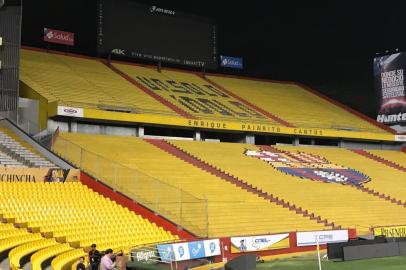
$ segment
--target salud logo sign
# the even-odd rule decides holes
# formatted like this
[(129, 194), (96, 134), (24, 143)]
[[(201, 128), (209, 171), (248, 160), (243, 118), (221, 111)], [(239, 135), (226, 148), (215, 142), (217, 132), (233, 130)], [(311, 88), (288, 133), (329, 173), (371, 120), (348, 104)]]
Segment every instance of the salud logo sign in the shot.
[(57, 30), (48, 28), (44, 28), (44, 41), (52, 43), (62, 44), (72, 46), (74, 46), (74, 33)]
[(242, 69), (243, 67), (243, 59), (238, 57), (234, 57), (226, 56), (221, 55), (220, 58), (220, 65), (223, 67), (234, 68), (238, 69)]

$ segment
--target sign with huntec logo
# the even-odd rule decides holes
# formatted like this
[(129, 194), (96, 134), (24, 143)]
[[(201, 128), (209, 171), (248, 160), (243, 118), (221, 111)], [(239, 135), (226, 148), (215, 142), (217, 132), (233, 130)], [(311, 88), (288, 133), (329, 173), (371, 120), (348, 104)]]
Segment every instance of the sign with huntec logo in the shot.
[(298, 232), (296, 233), (297, 241), (297, 246), (310, 246), (320, 244), (334, 243), (343, 242), (347, 242), (349, 238), (348, 231), (349, 230), (331, 230), (329, 231), (320, 231), (302, 232)]
[(375, 88), (380, 97), (380, 108), (377, 117), (378, 122), (388, 125), (399, 133), (406, 132), (406, 99), (405, 88), (404, 73), (406, 66), (406, 52), (400, 52), (392, 54), (381, 56), (374, 58), (374, 70)]
[(223, 67), (239, 69), (242, 69), (243, 67), (243, 59), (238, 57), (234, 57), (226, 56), (221, 55), (220, 58), (220, 65)]
[(81, 108), (70, 107), (64, 106), (58, 106), (57, 110), (57, 114), (60, 115), (65, 116), (78, 117), (82, 117), (84, 116), (83, 109)]
[(289, 248), (290, 245), (289, 240), (289, 233), (284, 233), (286, 234), (266, 235), (255, 236), (239, 237), (231, 237), (231, 253), (249, 252), (256, 251), (271, 250), (276, 249)]
[(52, 43), (63, 44), (63, 45), (74, 46), (74, 33), (57, 30), (48, 28), (44, 28), (44, 41)]

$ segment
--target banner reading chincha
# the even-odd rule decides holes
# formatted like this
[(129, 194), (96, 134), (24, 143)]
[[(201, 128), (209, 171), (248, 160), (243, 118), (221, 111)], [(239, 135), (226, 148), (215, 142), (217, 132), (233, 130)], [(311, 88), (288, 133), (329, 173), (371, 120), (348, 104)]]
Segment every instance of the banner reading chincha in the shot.
[(80, 181), (80, 170), (76, 169), (47, 168), (10, 168), (4, 167), (0, 169), (0, 182), (63, 182)]
[(382, 56), (374, 58), (374, 71), (375, 89), (380, 97), (380, 106), (377, 121), (387, 125), (399, 132), (406, 132), (406, 103), (404, 83), (404, 71), (406, 68), (406, 53), (394, 53), (396, 54)]

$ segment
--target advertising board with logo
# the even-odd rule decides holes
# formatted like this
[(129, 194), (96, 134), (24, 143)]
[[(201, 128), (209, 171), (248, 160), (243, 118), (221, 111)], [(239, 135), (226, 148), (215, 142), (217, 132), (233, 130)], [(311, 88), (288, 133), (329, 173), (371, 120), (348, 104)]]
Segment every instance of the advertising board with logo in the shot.
[(277, 249), (290, 248), (289, 239), (289, 233), (284, 233), (286, 234), (266, 235), (255, 236), (237, 237), (230, 237), (231, 243), (231, 253), (235, 253), (248, 252), (270, 250)]
[(216, 256), (221, 254), (220, 245), (220, 239), (212, 239), (210, 240), (199, 241), (189, 242), (157, 245), (157, 249), (160, 257), (162, 261), (166, 262), (175, 261), (181, 261)]
[(406, 65), (406, 53), (402, 52), (394, 53), (395, 54), (381, 56), (374, 58), (374, 70), (375, 88), (380, 100), (380, 108), (377, 117), (377, 121), (388, 125), (400, 133), (406, 132), (406, 100), (404, 82), (404, 72)]
[(63, 45), (74, 46), (74, 34), (75, 33), (58, 30), (48, 28), (44, 28), (44, 35), (43, 40), (50, 43), (63, 44)]
[(157, 263), (158, 255), (156, 249), (146, 250), (148, 249), (136, 249), (131, 251), (131, 259), (132, 261), (141, 262), (147, 264), (153, 264)]
[(402, 226), (393, 226), (379, 227), (373, 228), (373, 232), (374, 236), (384, 236), (392, 238), (395, 238), (406, 237), (406, 225)]
[(80, 178), (80, 170), (74, 169), (47, 168), (12, 168), (2, 167), (0, 170), (0, 182), (67, 182), (78, 181)]
[(297, 241), (297, 246), (310, 246), (320, 244), (335, 243), (344, 242), (348, 241), (349, 237), (348, 230), (328, 230), (324, 231), (318, 231), (302, 232), (298, 232), (296, 233)]
[(80, 117), (84, 117), (83, 108), (79, 108), (63, 106), (58, 106), (57, 110), (57, 114), (60, 115), (65, 116)]
[(242, 69), (243, 67), (243, 59), (239, 57), (235, 57), (227, 56), (220, 55), (220, 66), (223, 67), (239, 69)]
[(406, 135), (395, 135), (395, 141), (406, 142)]

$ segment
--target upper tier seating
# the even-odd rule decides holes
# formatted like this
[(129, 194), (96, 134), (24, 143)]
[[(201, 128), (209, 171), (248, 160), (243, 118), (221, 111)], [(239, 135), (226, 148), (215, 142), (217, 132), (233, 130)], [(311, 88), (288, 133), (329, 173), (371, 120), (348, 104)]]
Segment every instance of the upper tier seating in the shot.
[(20, 75), (20, 80), (42, 95), (49, 102), (57, 101), (62, 104), (74, 106), (106, 109), (115, 110), (127, 110), (135, 112), (145, 112), (152, 111), (164, 114), (169, 114), (173, 113), (170, 109), (158, 102), (112, 71), (100, 61), (95, 60), (27, 50), (21, 50)]
[[(81, 162), (82, 168), (86, 171), (97, 173), (96, 168), (106, 163), (101, 163), (101, 159), (93, 159), (89, 153), (94, 153), (111, 161), (110, 166), (115, 162), (138, 170), (163, 182), (182, 189), (198, 198), (208, 200), (208, 221), (205, 212), (201, 212), (193, 202), (188, 206), (187, 197), (182, 214), (189, 226), (184, 226), (196, 233), (196, 227), (203, 228), (208, 224), (208, 236), (220, 236), (245, 234), (256, 234), (297, 230), (307, 230), (328, 228), (314, 221), (297, 214), (287, 209), (258, 197), (194, 166), (156, 147), (141, 139), (133, 137), (110, 136), (102, 135), (89, 135), (73, 133), (61, 133), (54, 146), (55, 151), (63, 154), (63, 143), (60, 138), (68, 140), (84, 148), (82, 157), (75, 155), (70, 155), (71, 160), (77, 164)], [(160, 204), (151, 204), (154, 210), (164, 214), (169, 218), (174, 218), (171, 212), (175, 212), (172, 202), (177, 200), (178, 193), (166, 190), (167, 186), (155, 184), (147, 179), (141, 181), (136, 176), (134, 171), (117, 171), (118, 176), (116, 188), (142, 203), (145, 200), (154, 202), (159, 200)], [(115, 183), (114, 175), (101, 172), (100, 179), (109, 185)], [(260, 219), (256, 218), (260, 215)], [(253, 224), (252, 220), (256, 220)]]
[(376, 133), (387, 133), (384, 130), (346, 110), (320, 97), (293, 83), (277, 83), (241, 78), (232, 78), (221, 76), (206, 76), (210, 81), (204, 79), (197, 73), (182, 71), (176, 71), (164, 68), (159, 73), (154, 67), (119, 63), (113, 61), (110, 68), (97, 59), (43, 52), (25, 49), (21, 51), (20, 78), (22, 83), (42, 96), (48, 102), (57, 102), (61, 105), (85, 108), (94, 108), (111, 111), (122, 111), (134, 113), (166, 115), (191, 118), (217, 120), (231, 120), (237, 122), (270, 124), (277, 125), (289, 125), (305, 128), (319, 128), (360, 131), (366, 131)]
[(237, 95), (253, 103), (263, 109), (269, 111), (297, 127), (313, 127), (339, 129), (345, 129), (376, 132), (384, 132), (383, 130), (353, 114), (313, 94), (299, 86), (294, 84), (261, 81), (246, 79), (240, 79), (216, 76), (208, 76), (209, 79)]

